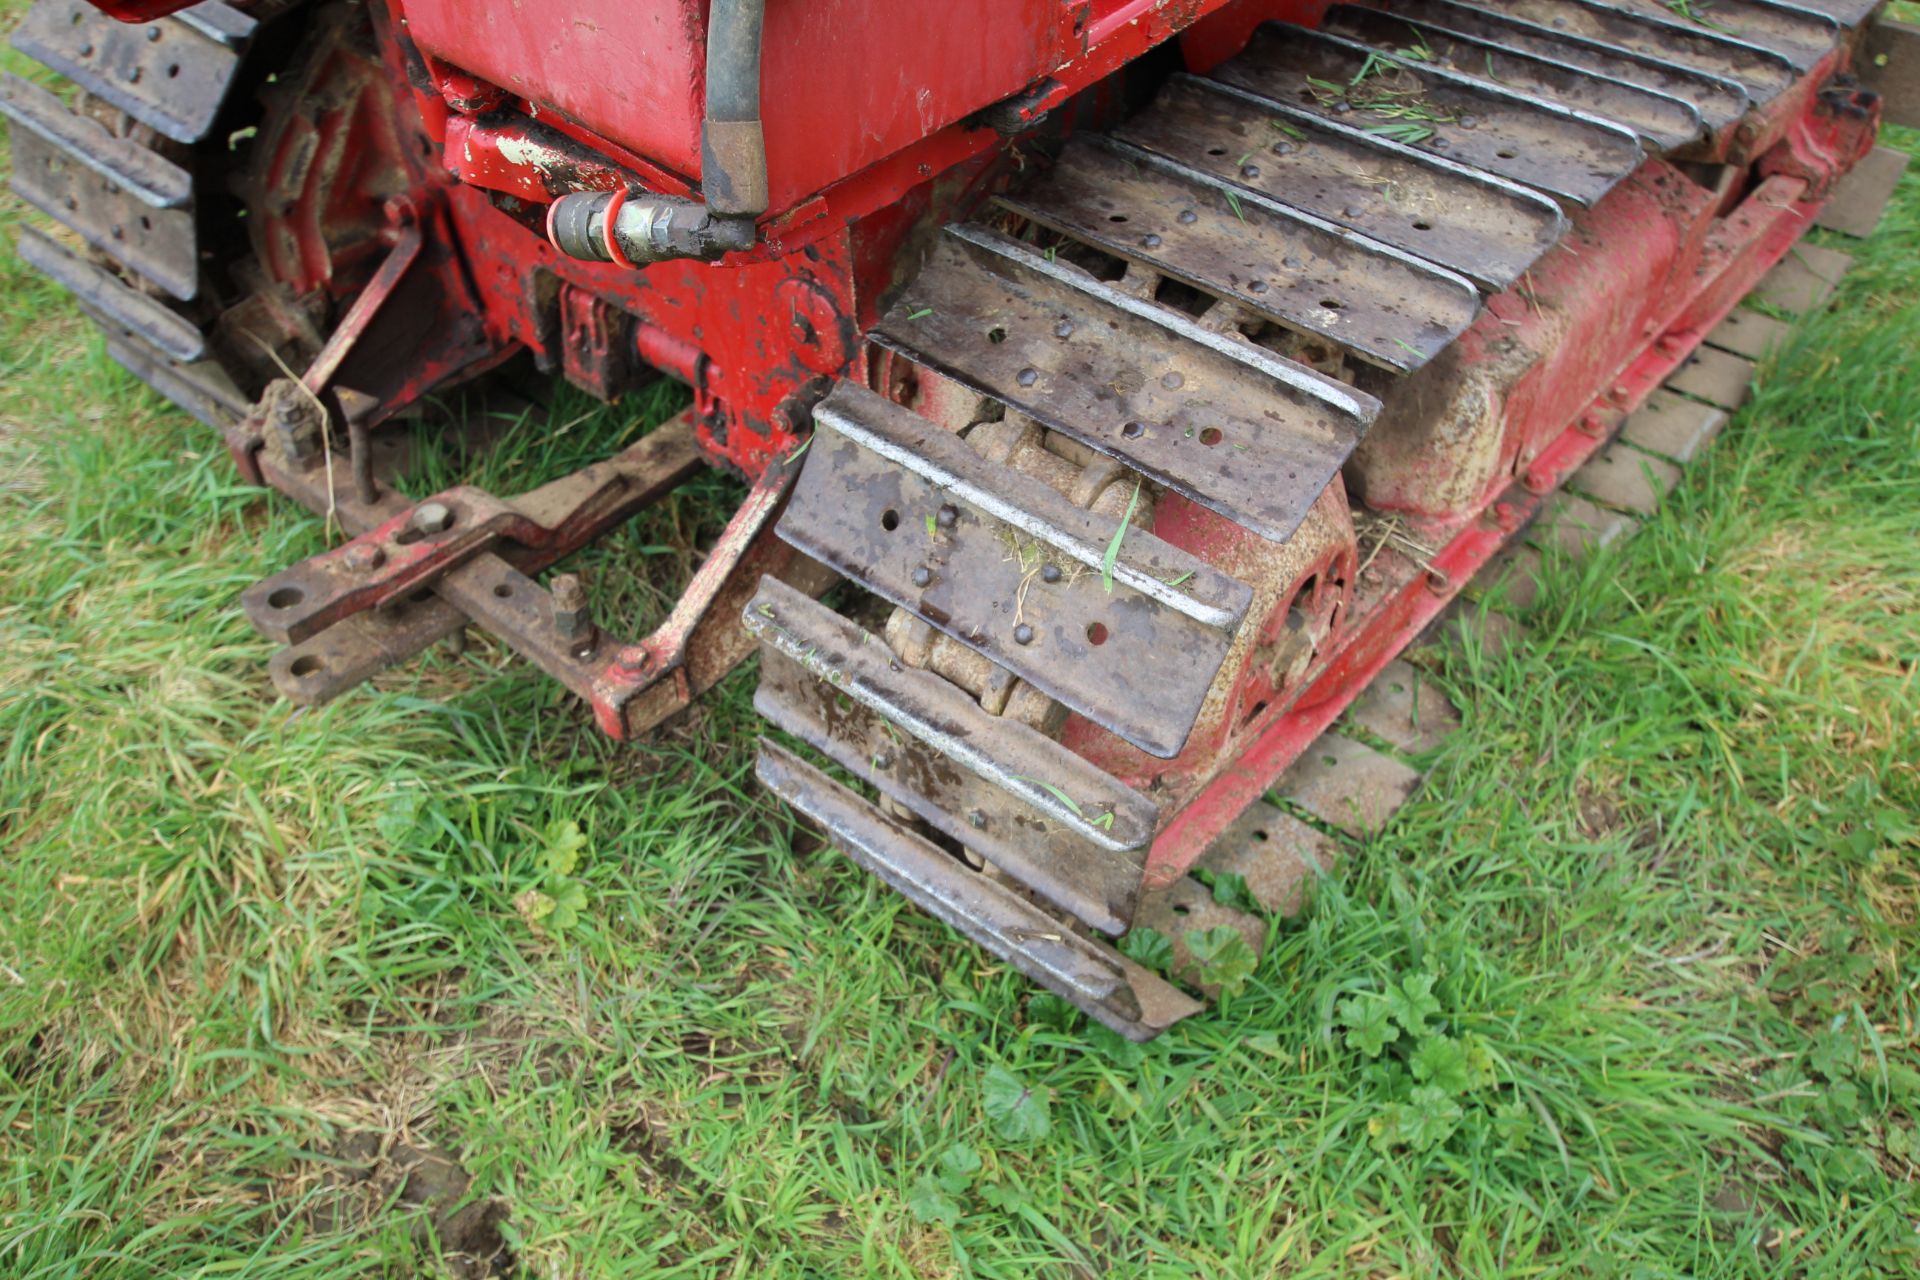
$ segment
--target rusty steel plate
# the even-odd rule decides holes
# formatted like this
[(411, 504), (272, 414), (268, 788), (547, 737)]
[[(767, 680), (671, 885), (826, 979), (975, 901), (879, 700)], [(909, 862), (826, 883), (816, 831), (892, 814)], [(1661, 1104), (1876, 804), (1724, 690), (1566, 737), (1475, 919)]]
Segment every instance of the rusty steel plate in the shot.
[(110, 357), (143, 382), (206, 425), (223, 432), (245, 416), (251, 402), (237, 389), (227, 371), (212, 359), (179, 365), (137, 336), (124, 332), (107, 336), (106, 349)]
[(1656, 17), (1629, 12), (1600, 0), (1473, 0), (1472, 10), (1527, 22), (1556, 36), (1578, 38), (1711, 75), (1729, 78), (1744, 87), (1756, 105), (1765, 105), (1798, 81), (1798, 71), (1787, 58), (1725, 34), (1681, 22), (1672, 12)]
[[(1778, 7), (1802, 10), (1828, 17), (1841, 26), (1850, 29), (1858, 26), (1883, 7), (1884, 0), (1773, 0)], [(1712, 16), (1709, 6), (1705, 16), (1710, 20)]]
[(1535, 187), (1576, 205), (1591, 205), (1637, 168), (1644, 157), (1638, 139), (1630, 129), (1584, 117), (1561, 107), (1455, 73), (1394, 56), (1355, 41), (1282, 24), (1263, 25), (1243, 53), (1214, 70), (1215, 79), (1366, 128)]
[(1703, 0), (1690, 6), (1692, 17), (1662, 0), (1602, 0), (1626, 12), (1678, 22), (1682, 27), (1719, 33), (1780, 55), (1804, 72), (1834, 51), (1840, 36), (1839, 25), (1826, 14), (1755, 0)]
[(1703, 139), (1707, 127), (1697, 107), (1680, 98), (1578, 68), (1565, 61), (1541, 56), (1505, 39), (1451, 31), (1442, 26), (1404, 14), (1340, 5), (1327, 13), (1322, 29), (1450, 70), (1629, 128), (1651, 149), (1663, 153), (1681, 150)]
[(1027, 889), (1098, 931), (1117, 936), (1128, 928), (1137, 900), (1144, 860), (1138, 852), (1117, 852), (1093, 845), (1002, 788), (952, 763), (926, 744), (899, 734), (886, 720), (777, 653), (764, 653), (754, 709), (774, 726), (806, 742), (949, 837), (971, 849)]
[(1495, 42), (1516, 51), (1557, 62), (1692, 104), (1707, 129), (1717, 133), (1739, 122), (1751, 106), (1751, 95), (1738, 81), (1723, 73), (1712, 73), (1586, 37), (1573, 35), (1455, 0), (1392, 0), (1391, 14), (1416, 23)]
[(117, 333), (132, 334), (170, 359), (187, 365), (197, 361), (208, 354), (204, 336), (187, 318), (124, 283), (119, 277), (69, 252), (62, 244), (29, 226), (22, 226), (16, 246), (22, 259), (66, 288), (109, 329), (110, 338)]
[(928, 913), (1007, 961), (1027, 977), (1067, 999), (1105, 1025), (1130, 1039), (1147, 1040), (1204, 1006), (1103, 943), (1082, 936), (1010, 888), (970, 868), (781, 747), (762, 738), (756, 763), (756, 777), (773, 793), (821, 827), (847, 856)]
[(1077, 507), (1046, 484), (981, 457), (959, 437), (861, 387), (843, 383), (815, 409), (816, 432), (800, 479), (777, 531), (793, 546), (980, 652), (1046, 694), (1153, 755), (1170, 758), (1181, 749), (1251, 599), (1251, 589), (1142, 530), (1131, 527), (1120, 542), (1110, 581), (1103, 572), (1105, 554), (1120, 526), (1118, 520)]
[(96, 121), (76, 114), (45, 89), (10, 75), (0, 87), (0, 113), (12, 123), (12, 191), (81, 236), (89, 245), (137, 272), (180, 300), (191, 300), (198, 293), (199, 263), (188, 173), (128, 139), (115, 137)]
[(1009, 792), (1046, 817), (1099, 848), (1121, 853), (1141, 849), (1154, 835), (1159, 816), (1156, 804), (1048, 737), (1017, 721), (992, 715), (959, 688), (931, 672), (906, 667), (878, 637), (775, 578), (763, 577), (756, 595), (743, 612), (745, 627), (762, 643), (953, 762)]
[(1169, 81), (1152, 107), (1120, 125), (1114, 136), (1251, 191), (1350, 229), (1461, 274), (1496, 293), (1510, 286), (1565, 233), (1566, 221), (1555, 201), (1526, 187), (1220, 83), (1179, 75)]
[(1288, 329), (1326, 338), (1371, 364), (1409, 372), (1433, 358), (1471, 324), (1478, 311), (1479, 297), (1468, 280), (1400, 250), (1365, 237), (1153, 152), (1098, 137), (1072, 141), (1044, 182), (1000, 203), (1037, 223), (1238, 305)]
[(870, 336), (876, 341), (1135, 469), (1189, 499), (1278, 542), (1292, 535), (1379, 411), (1378, 400), (1248, 342), (1204, 329), (1183, 312), (1130, 295), (1067, 263), (977, 226), (948, 227), (927, 263)]
[(47, 89), (17, 76), (7, 75), (0, 83), (0, 112), (17, 128), (38, 137), (82, 167), (87, 168), (150, 208), (169, 209), (185, 207), (192, 198), (191, 176), (186, 170), (130, 139), (113, 134), (98, 120), (77, 113)]
[[(13, 35), (13, 45), (23, 53), (65, 76), (86, 92), (182, 144), (199, 141), (213, 125), (238, 66), (243, 35), (215, 36), (209, 22), (164, 18), (148, 23), (123, 23), (106, 19), (87, 0), (39, 0)], [(225, 27), (237, 20), (250, 31), (252, 21), (221, 5), (199, 7), (220, 9)]]

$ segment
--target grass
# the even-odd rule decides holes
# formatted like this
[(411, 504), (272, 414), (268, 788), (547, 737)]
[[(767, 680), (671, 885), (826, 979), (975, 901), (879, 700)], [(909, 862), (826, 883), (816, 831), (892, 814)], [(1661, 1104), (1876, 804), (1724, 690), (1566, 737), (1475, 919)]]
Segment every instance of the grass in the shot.
[[(835, 854), (810, 850), (750, 782), (750, 671), (649, 745), (611, 747), (564, 695), (483, 640), (457, 660), (441, 652), (317, 712), (274, 702), (238, 591), (322, 545), (312, 520), (237, 484), (209, 434), (119, 372), (70, 304), (9, 255), (0, 274), (0, 897), (0, 1275), (350, 1277), (436, 1274), (432, 1239), (337, 1176), (346, 1135), (366, 1131), (451, 1152), (510, 1213), (505, 1230), (526, 1276), (1869, 1276), (1915, 1274), (1916, 981), (1920, 542), (1920, 190), (1912, 177), (1831, 309), (1766, 367), (1762, 392), (1637, 537), (1580, 565), (1555, 564), (1520, 651), (1450, 659), (1443, 672), (1467, 723), (1431, 760), (1428, 787), (1271, 946), (1246, 991), (1143, 1050), (1119, 1044), (909, 909)], [(591, 557), (630, 631), (643, 628), (734, 491), (714, 480)], [(486, 465), (495, 481), (532, 479), (614, 445), (666, 403), (583, 416), (558, 443), (514, 439)], [(528, 923), (526, 892), (549, 886), (572, 823), (584, 834), (581, 920), (556, 938)]]

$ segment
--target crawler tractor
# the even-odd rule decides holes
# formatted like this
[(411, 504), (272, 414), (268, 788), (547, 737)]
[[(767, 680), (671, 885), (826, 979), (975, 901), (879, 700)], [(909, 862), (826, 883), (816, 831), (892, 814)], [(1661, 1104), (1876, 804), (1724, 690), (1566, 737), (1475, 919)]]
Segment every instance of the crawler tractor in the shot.
[[(584, 698), (605, 733), (627, 739), (663, 722), (759, 649), (760, 780), (883, 882), (1119, 1033), (1147, 1039), (1204, 1006), (1114, 941), (1144, 924), (1215, 918), (1195, 865), (1791, 249), (1874, 141), (1884, 104), (1873, 77), (1904, 62), (1901, 28), (1877, 25), (1871, 0), (659, 0), (37, 0), (13, 44), (67, 82), (7, 80), (16, 191), (55, 225), (24, 231), (18, 253), (73, 293), (121, 364), (221, 435), (241, 475), (329, 518), (346, 540), (244, 593), (247, 615), (278, 646), (270, 679), (290, 702), (319, 704), (469, 628), (483, 628)], [(400, 492), (401, 422), (452, 385), (496, 376), (512, 360), (612, 401), (663, 374), (691, 388), (691, 408), (611, 456), (524, 494)], [(707, 466), (744, 480), (746, 495), (657, 630), (633, 635), (558, 564)]]

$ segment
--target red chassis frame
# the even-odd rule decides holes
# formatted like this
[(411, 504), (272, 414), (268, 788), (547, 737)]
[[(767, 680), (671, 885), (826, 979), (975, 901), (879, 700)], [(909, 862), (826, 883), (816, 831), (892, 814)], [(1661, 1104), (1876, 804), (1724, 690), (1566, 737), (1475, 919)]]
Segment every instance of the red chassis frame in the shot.
[[(885, 0), (835, 0), (846, 45), (871, 61), (877, 47), (916, 71), (915, 113), (848, 142), (846, 122), (885, 109), (859, 84), (837, 118), (816, 96), (847, 78), (817, 74), (808, 57), (833, 59), (833, 41), (799, 31), (765, 65), (772, 204), (754, 248), (714, 263), (666, 262), (639, 270), (566, 258), (542, 235), (544, 205), (567, 191), (628, 187), (681, 196), (698, 189), (697, 83), (685, 83), (704, 32), (700, 0), (583, 3), (604, 25), (628, 22), (675, 33), (637, 63), (639, 86), (617, 90), (612, 65), (564, 63), (488, 0), (387, 0), (378, 55), (345, 38), (309, 66), (329, 84), (329, 107), (264, 138), (278, 200), (252, 229), (271, 275), (297, 292), (360, 298), (322, 354), (337, 383), (372, 395), (377, 420), (520, 349), (605, 396), (651, 365), (693, 387), (696, 441), (707, 458), (758, 483), (729, 551), (743, 558), (783, 496), (785, 465), (805, 436), (813, 394), (834, 376), (878, 385), (884, 373), (860, 339), (910, 270), (921, 230), (973, 210), (1023, 159), (1006, 136), (1079, 94), (1110, 115), (1114, 73), (1177, 35), (1186, 68), (1202, 72), (1237, 51), (1258, 21), (1316, 22), (1331, 0), (1114, 0), (1028, 6), (985, 61), (917, 59), (916, 28), (892, 26)], [(1499, 367), (1517, 346), (1538, 356), (1518, 377), (1497, 378), (1476, 448), (1377, 430), (1353, 476), (1368, 509), (1401, 515), (1438, 554), (1426, 566), (1383, 548), (1299, 687), (1246, 715), (1234, 704), (1208, 712), (1179, 758), (1155, 761), (1080, 719), (1068, 722), (1066, 743), (1134, 787), (1156, 789), (1178, 813), (1150, 850), (1148, 888), (1173, 882), (1406, 644), (1792, 245), (1818, 212), (1834, 179), (1870, 147), (1878, 116), (1872, 96), (1828, 87), (1848, 66), (1839, 51), (1727, 140), (1719, 186), (1657, 158), (1576, 220), (1570, 239), (1535, 265), (1524, 286), (1494, 298), (1458, 347), (1460, 368)], [(617, 737), (630, 729), (622, 709), (666, 655), (627, 645), (597, 674), (562, 672)], [(1160, 504), (1154, 533), (1207, 559), (1243, 549), (1249, 536), (1171, 497)], [(723, 559), (716, 551), (693, 597), (712, 599)], [(145, 17), (169, 4), (122, 0), (100, 7)], [(368, 337), (397, 314), (411, 341)], [(658, 99), (669, 107), (653, 119), (629, 105)], [(994, 0), (960, 0), (965, 14)]]

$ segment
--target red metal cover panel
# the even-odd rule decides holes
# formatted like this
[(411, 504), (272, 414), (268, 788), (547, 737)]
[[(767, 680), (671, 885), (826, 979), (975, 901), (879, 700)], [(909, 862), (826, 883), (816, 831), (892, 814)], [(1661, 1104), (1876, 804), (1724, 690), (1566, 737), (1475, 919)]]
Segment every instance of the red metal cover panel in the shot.
[[(773, 205), (776, 211), (990, 103), (1014, 95), (1060, 64), (1077, 41), (1071, 11), (1056, 0), (953, 0), (902, 4), (895, 0), (770, 0), (764, 42), (763, 99)], [(422, 51), (529, 100), (558, 110), (592, 130), (681, 174), (698, 176), (699, 126), (704, 96), (705, 5), (698, 0), (570, 0), (542, 5), (519, 0), (405, 0), (407, 29)]]

